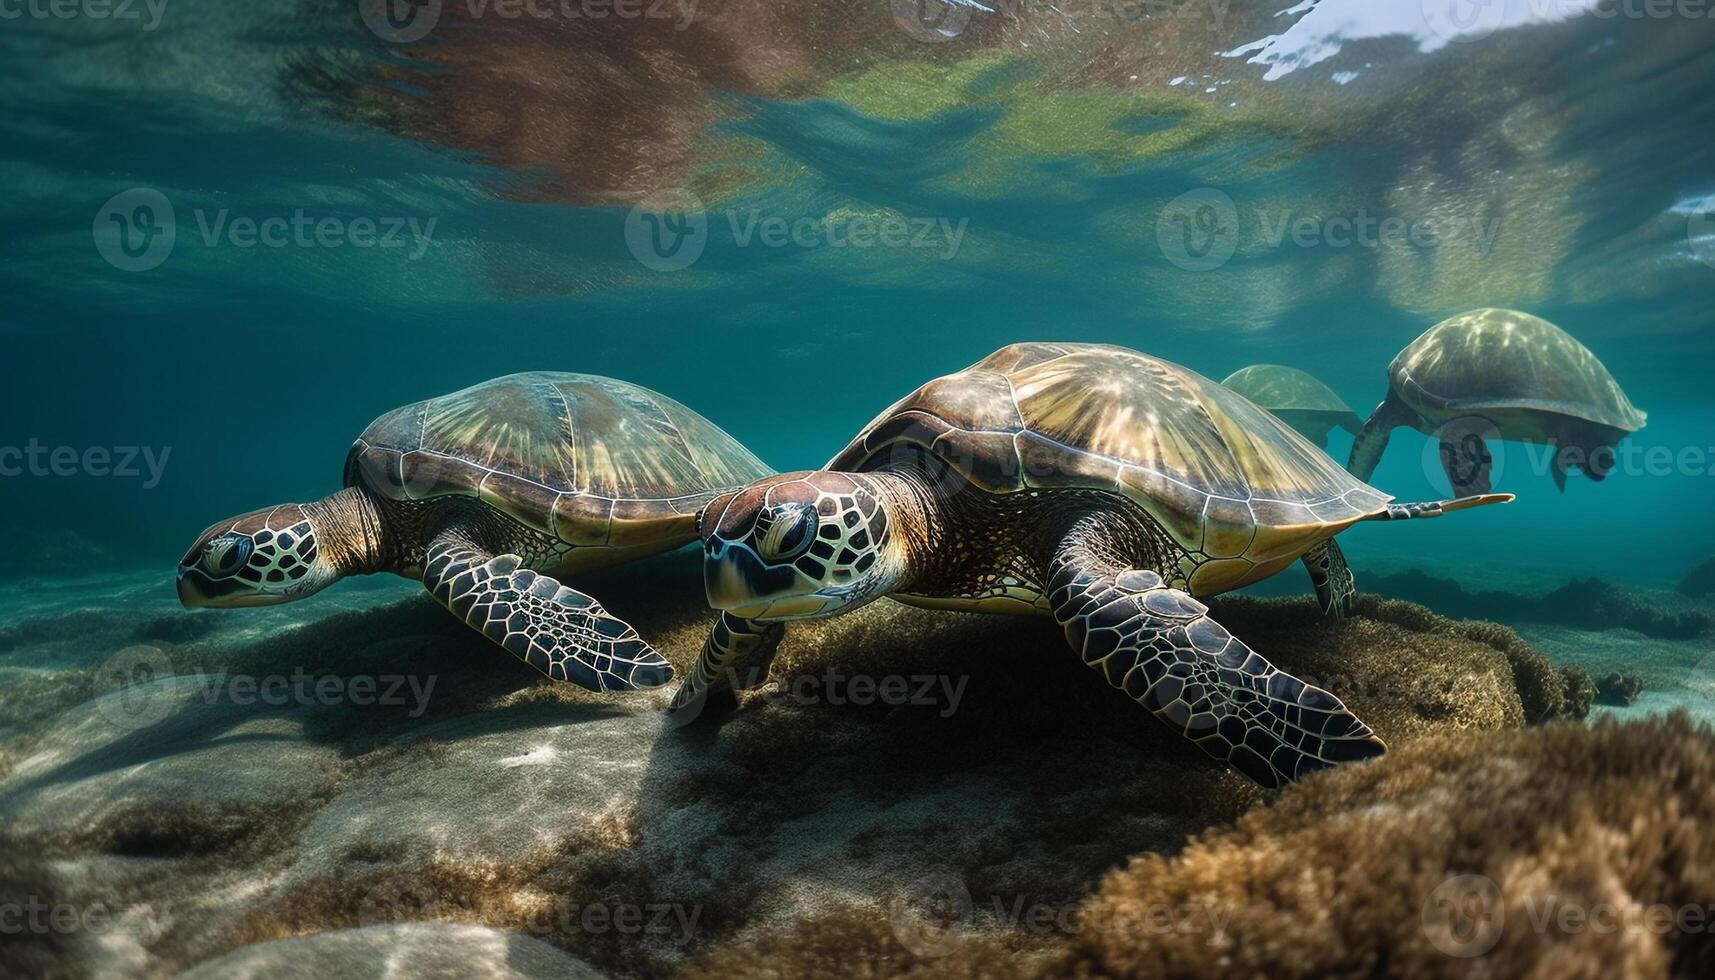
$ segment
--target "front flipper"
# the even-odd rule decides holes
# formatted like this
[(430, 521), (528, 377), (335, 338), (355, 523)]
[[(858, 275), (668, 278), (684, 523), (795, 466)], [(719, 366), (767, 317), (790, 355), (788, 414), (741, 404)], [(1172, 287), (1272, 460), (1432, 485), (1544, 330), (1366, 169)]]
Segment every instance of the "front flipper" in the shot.
[(1069, 549), (1053, 576), (1052, 597), (1056, 617), (1073, 649), (1108, 680), (1181, 734), (1266, 787), (1275, 787), (1322, 768), (1381, 755), (1386, 746), (1332, 694), (1276, 669), (1208, 616), (1206, 607), (1182, 591), (1167, 587), (1156, 572), (1131, 568), (1112, 576), (1099, 566), (1076, 564), (1077, 549)]
[(672, 678), (672, 667), (625, 622), (612, 616), (594, 599), (561, 584), (555, 579), (521, 567), (522, 559), (514, 554), (492, 555), (459, 531), (445, 532), (429, 547), (422, 581), (437, 601), (486, 637), (555, 680), (568, 681), (595, 691), (625, 691), (662, 685)]
[(712, 628), (695, 664), (683, 680), (671, 703), (670, 711), (683, 716), (685, 725), (699, 718), (717, 719), (736, 707), (736, 692), (760, 685), (766, 678), (769, 665), (784, 633), (784, 625), (758, 623), (736, 617), (723, 611)]
[(1360, 480), (1370, 480), (1390, 440), (1393, 428), (1413, 424), (1416, 415), (1395, 398), (1391, 390), (1355, 434), (1347, 466), (1348, 471)]
[(1343, 622), (1352, 610), (1356, 594), (1354, 577), (1338, 544), (1329, 538), (1306, 553), (1302, 560), (1309, 574), (1324, 615), (1336, 623)]

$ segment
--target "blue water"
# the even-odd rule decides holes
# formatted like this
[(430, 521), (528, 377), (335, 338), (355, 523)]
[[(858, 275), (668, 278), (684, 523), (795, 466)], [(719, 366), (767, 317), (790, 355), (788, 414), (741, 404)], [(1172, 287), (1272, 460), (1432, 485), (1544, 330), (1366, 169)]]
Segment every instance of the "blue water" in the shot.
[[(1475, 306), (1517, 307), (1553, 321), (1592, 348), (1651, 420), (1630, 444), (1698, 462), (1555, 487), (1512, 447), (1500, 483), (1518, 502), (1419, 526), (1362, 527), (1342, 540), (1359, 568), (1427, 567), (1470, 583), (1551, 586), (1582, 573), (1666, 587), (1715, 550), (1709, 495), (1715, 463), (1715, 231), (1705, 216), (1715, 207), (1715, 21), (1535, 12), (1515, 3), (1497, 32), (1444, 39), (1404, 5), (1245, 3), (1153, 16), (1072, 16), (1044, 5), (1002, 5), (938, 44), (915, 41), (880, 4), (742, 5), (698, 12), (685, 30), (660, 22), (469, 22), (452, 3), (426, 40), (393, 45), (367, 31), (353, 3), (262, 5), (170, 0), (158, 24), (19, 19), (0, 29), (0, 144), (4, 446), (148, 448), (169, 454), (158, 476), (7, 476), (0, 525), (21, 545), (14, 571), (51, 579), (109, 567), (160, 567), (165, 589), (176, 557), (211, 520), (281, 500), (315, 499), (337, 487), (346, 446), (371, 418), (395, 406), (516, 370), (569, 370), (614, 375), (666, 392), (709, 416), (779, 469), (819, 466), (892, 399), (1014, 340), (1083, 340), (1125, 344), (1219, 378), (1250, 362), (1285, 362), (1315, 372), (1362, 414), (1382, 398), (1389, 359), (1431, 323)], [(1234, 254), (1203, 272), (1175, 265), (1157, 226), (1179, 195), (1208, 187), (1228, 196), (1239, 222)], [(707, 208), (701, 255), (685, 269), (658, 271), (637, 260), (634, 207), (685, 187)], [(102, 256), (115, 240), (108, 201), (143, 188), (171, 202), (177, 241), (158, 267), (128, 272)], [(394, 247), (245, 244), (232, 222), (302, 214), (359, 237), (363, 221), (417, 223)], [(1422, 436), (1401, 431), (1373, 483), (1406, 499), (1445, 495)], [(1432, 244), (1342, 244), (1340, 218), (1465, 228)], [(834, 244), (856, 218), (902, 221), (916, 244)], [(806, 244), (767, 245), (767, 222), (806, 229)], [(1270, 235), (1303, 217), (1317, 230), (1307, 245)]]

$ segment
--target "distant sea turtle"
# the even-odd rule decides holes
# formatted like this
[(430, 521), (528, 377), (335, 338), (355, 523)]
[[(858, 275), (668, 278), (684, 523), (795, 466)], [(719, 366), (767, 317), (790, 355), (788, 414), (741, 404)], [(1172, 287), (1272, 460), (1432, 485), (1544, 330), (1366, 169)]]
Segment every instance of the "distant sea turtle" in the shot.
[(1361, 419), (1332, 389), (1308, 373), (1296, 368), (1270, 364), (1260, 364), (1243, 368), (1224, 379), (1222, 385), (1239, 393), (1278, 417), (1317, 446), (1325, 448), (1329, 431), (1338, 426), (1355, 434), (1361, 425)]
[(672, 677), (671, 666), (627, 624), (606, 612), (599, 602), (552, 579), (673, 549), (695, 540), (696, 513), (716, 494), (773, 472), (716, 425), (672, 399), (624, 381), (582, 374), (530, 373), (504, 377), (386, 413), (365, 430), (348, 453), (342, 490), (316, 503), (279, 505), (221, 522), (203, 533), (178, 570), (178, 590), (185, 606), (230, 607), (275, 604), (309, 596), (344, 576), (386, 571), (422, 581), (437, 601), (485, 636), (549, 676), (606, 692), (661, 685)]
[(673, 703), (687, 709), (717, 691), (730, 708), (733, 690), (759, 681), (788, 620), (829, 617), (885, 595), (926, 608), (1054, 616), (1082, 660), (1177, 730), (1262, 783), (1272, 786), (1334, 763), (1378, 755), (1385, 747), (1336, 697), (1278, 670), (1215, 622), (1196, 599), (1256, 582), (1303, 558), (1327, 613), (1344, 615), (1353, 594), (1352, 578), (1332, 536), (1358, 521), (1432, 516), (1510, 497), (1402, 504), (1355, 479), (1273, 416), (1237, 394), (1182, 367), (1116, 346), (1027, 343), (1008, 346), (963, 371), (930, 382), (884, 412), (823, 470), (775, 476), (713, 500), (700, 519), (708, 599), (722, 614)]
[(1518, 311), (1485, 307), (1438, 322), (1399, 353), (1389, 367), (1390, 389), (1354, 441), (1348, 469), (1361, 480), (1371, 477), (1395, 426), (1409, 426), (1441, 440), (1441, 461), (1456, 494), (1480, 494), (1489, 492), (1491, 458), (1485, 439), (1491, 437), (1553, 446), (1552, 477), (1563, 492), (1568, 467), (1577, 467), (1599, 482), (1614, 464), (1614, 448), (1623, 437), (1645, 426), (1646, 414), (1636, 409), (1604, 365), (1583, 345), (1549, 321)]

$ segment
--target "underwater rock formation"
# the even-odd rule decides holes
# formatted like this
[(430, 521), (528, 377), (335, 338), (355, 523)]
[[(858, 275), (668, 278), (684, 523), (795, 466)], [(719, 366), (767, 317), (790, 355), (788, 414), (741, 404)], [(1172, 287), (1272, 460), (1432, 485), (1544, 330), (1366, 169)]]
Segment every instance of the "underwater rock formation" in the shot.
[[(657, 697), (606, 699), (547, 681), (466, 629), (422, 596), (250, 633), (257, 617), (212, 617), (217, 626), (137, 653), (154, 661), (154, 679), (101, 692), (105, 665), (67, 663), (38, 683), (101, 696), (53, 706), (28, 732), (0, 742), (0, 853), (30, 854), (67, 873), (34, 885), (36, 869), (0, 876), (0, 890), (147, 910), (141, 939), (72, 935), (7, 956), (52, 956), (143, 977), (168, 976), (251, 947), (408, 920), (486, 927), (541, 940), (607, 972), (656, 976), (755, 935), (830, 916), (950, 872), (977, 896), (1019, 896), (1051, 908), (1073, 908), (1108, 871), (1140, 853), (1174, 854), (1190, 837), (1235, 819), (1269, 797), (1247, 779), (1196, 752), (1068, 653), (1053, 622), (930, 612), (886, 602), (788, 632), (771, 676), (719, 730), (676, 726)], [(1455, 622), (1402, 601), (1363, 597), (1345, 628), (1327, 625), (1311, 598), (1218, 601), (1220, 619), (1283, 668), (1331, 688), (1397, 750), (1443, 734), (1496, 732), (1579, 712), (1576, 685), (1508, 628)], [(585, 579), (615, 614), (635, 623), (682, 669), (708, 628), (696, 565), (666, 557)], [(300, 676), (289, 696), (263, 703), (239, 683)], [(638, 929), (590, 928), (583, 913), (636, 909)], [(355, 698), (359, 679), (404, 678), (393, 701)], [(116, 643), (153, 617), (153, 609), (108, 625)], [(326, 683), (336, 696), (306, 696)]]
[(262, 980), (287, 976), (335, 980), (365, 980), (385, 976), (411, 977), (415, 980), (600, 980), (604, 975), (566, 953), (538, 940), (478, 926), (410, 923), (340, 931), (253, 945), (208, 962), (183, 975), (182, 980)]
[(839, 977), (841, 961), (887, 962), (876, 974), (919, 978), (1069, 976), (1101, 977), (1562, 976), (1686, 977), (1711, 975), (1715, 944), (1706, 926), (1715, 873), (1715, 732), (1676, 716), (1639, 723), (1560, 724), (1493, 734), (1460, 733), (1420, 740), (1370, 764), (1318, 774), (1226, 827), (1203, 834), (1177, 854), (1140, 854), (1083, 902), (1020, 917), (1004, 930), (980, 927), (981, 892), (949, 884), (957, 900), (926, 911), (919, 903), (852, 904), (812, 921), (705, 952), (680, 974), (699, 980), (746, 972), (757, 976)]
[(1678, 586), (1678, 591), (1685, 595), (1696, 597), (1708, 595), (1715, 591), (1715, 558), (1711, 558), (1698, 566), (1685, 576)]
[(1708, 635), (1715, 626), (1715, 618), (1700, 610), (1663, 610), (1642, 597), (1595, 578), (1577, 579), (1540, 597), (1501, 591), (1467, 592), (1457, 580), (1439, 578), (1415, 569), (1396, 574), (1367, 574), (1362, 581), (1370, 590), (1429, 605), (1445, 615), (1512, 622), (1566, 625), (1593, 630), (1623, 627), (1660, 639), (1687, 639)]
[(1621, 673), (1616, 671), (1606, 675), (1597, 682), (1598, 696), (1602, 703), (1617, 706), (1628, 706), (1636, 702), (1644, 687), (1642, 679), (1634, 674)]

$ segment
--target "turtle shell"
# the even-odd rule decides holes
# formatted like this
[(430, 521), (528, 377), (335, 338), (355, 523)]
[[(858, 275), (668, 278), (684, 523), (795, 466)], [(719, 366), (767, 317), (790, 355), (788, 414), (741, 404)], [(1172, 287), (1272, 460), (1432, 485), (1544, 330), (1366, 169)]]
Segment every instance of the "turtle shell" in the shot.
[(1389, 366), (1390, 383), (1400, 399), (1432, 425), (1466, 414), (1485, 414), (1505, 430), (1511, 421), (1537, 414), (1571, 417), (1628, 432), (1644, 427), (1647, 415), (1636, 409), (1604, 365), (1583, 345), (1549, 321), (1515, 310), (1485, 308), (1462, 313), (1436, 324), (1400, 352)]
[(723, 430), (675, 400), (633, 384), (594, 375), (540, 372), (505, 376), (454, 393), (396, 409), (373, 421), (351, 448), (345, 468), (345, 485), (362, 485), (387, 499), (420, 501), (448, 497), (478, 498), (526, 525), (578, 546), (643, 547), (673, 537), (693, 538), (696, 512), (714, 495), (769, 475), (772, 471)]
[(1195, 594), (1212, 594), (1267, 577), (1351, 523), (1383, 511), (1392, 498), (1359, 481), (1277, 418), (1236, 393), (1181, 366), (1120, 347), (1088, 344), (1025, 343), (1008, 346), (963, 371), (931, 381), (881, 414), (826, 468), (857, 471), (891, 467), (908, 455), (928, 451), (981, 489), (1000, 495), (1047, 488), (1104, 490), (1121, 494), (1145, 508), (1188, 554), (1182, 577)]
[(1340, 425), (1355, 433), (1361, 424), (1361, 418), (1331, 388), (1305, 371), (1284, 365), (1260, 364), (1243, 368), (1224, 379), (1221, 384), (1293, 424), (1299, 417), (1325, 420), (1330, 425)]

